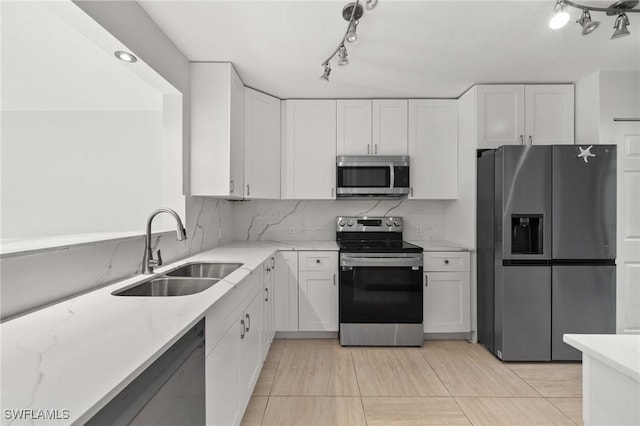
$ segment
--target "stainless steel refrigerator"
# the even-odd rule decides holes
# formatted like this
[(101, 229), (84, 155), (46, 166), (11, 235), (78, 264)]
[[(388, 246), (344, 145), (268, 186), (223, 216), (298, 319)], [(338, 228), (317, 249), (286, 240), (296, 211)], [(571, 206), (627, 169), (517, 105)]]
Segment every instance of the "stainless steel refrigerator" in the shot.
[(561, 337), (566, 333), (615, 333), (616, 167), (616, 147), (609, 145), (582, 146), (576, 145), (528, 146), (503, 146), (495, 150), (479, 152), (477, 165), (478, 341), (502, 359), (512, 361), (580, 360), (581, 353), (563, 342)]

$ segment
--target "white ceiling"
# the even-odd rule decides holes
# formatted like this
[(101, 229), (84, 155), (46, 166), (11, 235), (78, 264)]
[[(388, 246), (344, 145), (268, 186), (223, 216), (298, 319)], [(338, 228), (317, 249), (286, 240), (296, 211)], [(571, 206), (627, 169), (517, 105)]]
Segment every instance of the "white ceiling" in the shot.
[[(123, 63), (99, 47), (91, 40), (68, 24), (49, 8), (47, 2), (31, 1), (1, 1), (1, 56), (2, 110), (23, 111), (93, 111), (162, 110), (162, 94), (130, 70), (131, 64)], [(103, 30), (97, 23), (91, 22), (98, 31)]]
[(358, 30), (360, 41), (356, 46), (348, 46), (350, 65), (339, 67), (334, 60), (330, 84), (320, 80), (321, 64), (337, 45), (347, 27), (340, 13), (347, 0), (249, 1), (155, 1), (139, 0), (140, 5), (187, 57), (190, 61), (228, 61), (233, 63), (245, 84), (282, 98), (417, 97), (457, 97), (475, 83), (524, 82), (574, 82), (597, 70), (640, 70), (640, 14), (629, 13), (631, 36), (609, 41), (615, 18), (592, 12), (592, 19), (602, 21), (600, 28), (590, 35), (583, 37), (574, 21), (579, 18), (579, 11), (572, 8), (572, 22), (557, 32), (549, 29), (548, 22), (554, 1), (414, 1), (380, 0), (377, 7), (362, 18)]

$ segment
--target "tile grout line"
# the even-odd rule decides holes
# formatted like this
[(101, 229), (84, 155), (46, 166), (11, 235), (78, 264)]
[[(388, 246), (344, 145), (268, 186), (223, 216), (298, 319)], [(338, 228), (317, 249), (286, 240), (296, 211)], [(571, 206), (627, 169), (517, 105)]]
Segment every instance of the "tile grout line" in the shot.
[(424, 352), (424, 350), (420, 350), (420, 353), (423, 359), (432, 370), (438, 379), (443, 385), (453, 400), (460, 411), (466, 418), (470, 425), (473, 425), (473, 423), (467, 414), (464, 410), (460, 405), (456, 398), (452, 393), (438, 374), (436, 370), (429, 362)]
[[(267, 402), (265, 405), (262, 415), (260, 423), (261, 426), (264, 424), (264, 421), (269, 403), (271, 398), (271, 393), (275, 382), (279, 367), (283, 354), (286, 343), (286, 339), (283, 339), (282, 347), (280, 350), (280, 355), (276, 366), (276, 370), (271, 384), (269, 388), (269, 391), (267, 397)], [(269, 353), (266, 357), (268, 358)]]
[(531, 384), (523, 377), (514, 370), (507, 366), (507, 367), (514, 375), (520, 379), (528, 386), (536, 392), (542, 398), (547, 398)]
[[(570, 417), (561, 409), (557, 406), (551, 401), (550, 401), (548, 397), (544, 397), (545, 400), (560, 412), (572, 422), (577, 425), (580, 425)], [(584, 421), (581, 423), (584, 424)], [(567, 397), (565, 398), (569, 398), (571, 397)]]
[(368, 423), (366, 411), (364, 405), (363, 397), (358, 378), (357, 370), (355, 366), (355, 361), (353, 355), (353, 351), (349, 348), (349, 352), (351, 359), (353, 368), (356, 381), (358, 388), (359, 398), (360, 400), (365, 422), (365, 425), (368, 426)]

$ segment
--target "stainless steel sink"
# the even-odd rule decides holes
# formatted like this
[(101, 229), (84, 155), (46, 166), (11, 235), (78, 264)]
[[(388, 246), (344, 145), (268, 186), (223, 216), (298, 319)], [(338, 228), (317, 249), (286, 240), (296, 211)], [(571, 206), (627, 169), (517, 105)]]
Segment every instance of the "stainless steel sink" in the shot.
[(115, 291), (111, 294), (118, 296), (148, 296), (155, 297), (180, 296), (193, 294), (201, 292), (209, 288), (221, 280), (210, 278), (167, 277), (163, 276), (158, 278), (153, 279)]
[(191, 263), (193, 264), (188, 264), (166, 274), (166, 276), (177, 277), (210, 278), (222, 279), (243, 265), (242, 263)]

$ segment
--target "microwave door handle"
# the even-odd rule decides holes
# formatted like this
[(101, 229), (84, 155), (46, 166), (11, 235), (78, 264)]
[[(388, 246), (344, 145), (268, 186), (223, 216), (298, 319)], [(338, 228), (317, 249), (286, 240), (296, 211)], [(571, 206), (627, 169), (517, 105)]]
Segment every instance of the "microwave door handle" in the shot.
[(392, 163), (390, 166), (390, 189), (394, 189), (395, 185), (395, 168)]

